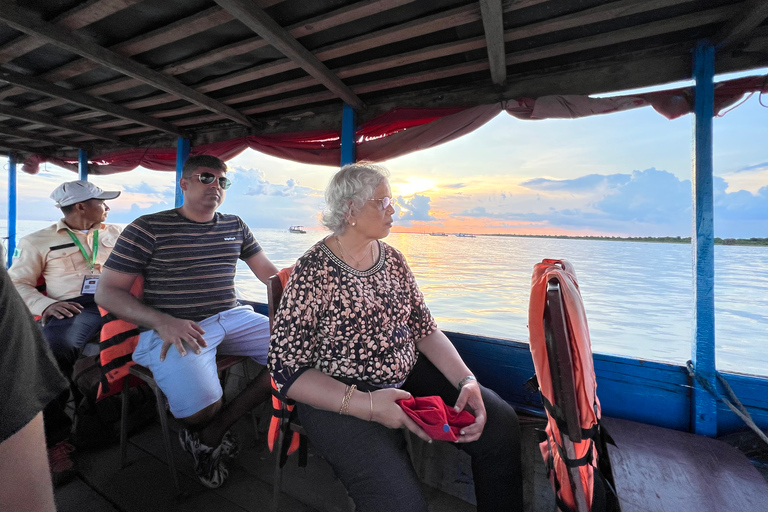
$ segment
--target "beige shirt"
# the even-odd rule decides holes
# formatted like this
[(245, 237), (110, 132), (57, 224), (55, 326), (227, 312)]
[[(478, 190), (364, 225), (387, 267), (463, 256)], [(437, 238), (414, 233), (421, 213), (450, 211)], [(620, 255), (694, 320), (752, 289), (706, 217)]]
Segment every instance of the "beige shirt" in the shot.
[[(12, 265), (8, 271), (14, 285), (33, 315), (40, 315), (50, 305), (56, 302), (80, 296), (85, 276), (101, 274), (104, 263), (109, 256), (121, 232), (121, 227), (103, 223), (99, 228), (99, 245), (95, 265), (93, 271), (78, 247), (73, 241), (67, 231), (74, 233), (91, 258), (95, 228), (86, 233), (70, 229), (62, 219), (58, 223), (21, 238), (14, 254)], [(36, 288), (40, 275), (45, 279), (47, 296), (39, 292)]]

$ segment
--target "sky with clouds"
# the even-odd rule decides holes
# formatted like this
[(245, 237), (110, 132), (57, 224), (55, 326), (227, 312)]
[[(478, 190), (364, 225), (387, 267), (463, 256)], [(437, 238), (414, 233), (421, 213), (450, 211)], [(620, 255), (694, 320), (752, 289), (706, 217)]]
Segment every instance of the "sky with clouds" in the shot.
[[(692, 115), (669, 121), (648, 107), (628, 111), (574, 120), (521, 121), (503, 113), (468, 136), (431, 149), (407, 155), (383, 163), (391, 170), (390, 180), (397, 207), (395, 231), (637, 236), (691, 236), (691, 159)], [(715, 229), (717, 237), (768, 237), (768, 111), (756, 94), (725, 115), (714, 120)], [(324, 205), (323, 191), (335, 168), (294, 163), (248, 150), (228, 162), (233, 183), (221, 211), (240, 214), (252, 228), (284, 228), (297, 224), (320, 230), (319, 215)], [(110, 221), (126, 223), (139, 215), (173, 207), (174, 173), (140, 170), (112, 176), (90, 176), (91, 181), (103, 188), (123, 190), (121, 197), (111, 202)], [(60, 215), (47, 196), (59, 183), (77, 178), (70, 172), (48, 165), (37, 176), (18, 174), (18, 219), (55, 221)], [(0, 207), (7, 218), (7, 181), (0, 182)], [(761, 101), (768, 106), (768, 94)]]

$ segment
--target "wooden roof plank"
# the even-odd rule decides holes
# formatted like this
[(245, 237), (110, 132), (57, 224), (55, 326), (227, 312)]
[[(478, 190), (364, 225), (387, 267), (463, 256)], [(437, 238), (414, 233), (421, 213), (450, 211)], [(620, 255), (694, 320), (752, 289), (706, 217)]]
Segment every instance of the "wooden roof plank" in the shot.
[[(144, 0), (91, 0), (76, 7), (57, 17), (53, 23), (72, 31), (77, 30), (111, 15)], [(0, 63), (7, 63), (46, 44), (45, 41), (27, 35), (23, 35), (5, 44), (0, 47)]]
[(77, 142), (41, 133), (10, 128), (0, 127), (0, 134), (35, 141), (42, 141), (61, 146), (67, 147), (78, 148), (83, 146), (77, 143)]
[(618, 18), (640, 14), (691, 2), (693, 0), (620, 0), (592, 8), (512, 29), (505, 32), (504, 37), (505, 42), (509, 42), (569, 29), (585, 26), (590, 24), (614, 20)]
[(508, 66), (525, 62), (559, 56), (577, 52), (659, 35), (702, 26), (723, 21), (729, 18), (735, 10), (731, 5), (712, 9), (631, 27), (593, 36), (585, 37), (561, 43), (547, 45), (529, 50), (518, 51), (507, 55), (506, 62)]
[(10, 142), (0, 139), (0, 148), (8, 149), (16, 152), (29, 153), (44, 154), (48, 154), (48, 152), (36, 147), (32, 147)]
[[(301, 37), (319, 32), (341, 24), (350, 22), (410, 3), (416, 0), (367, 0), (294, 24), (288, 29), (293, 37)], [(169, 75), (176, 75), (230, 57), (253, 51), (269, 44), (259, 36), (248, 40), (234, 43), (162, 68), (160, 72)], [(165, 27), (146, 37), (139, 37), (112, 47), (127, 56), (137, 53), (136, 49), (151, 49), (145, 42), (150, 39), (158, 47), (161, 40), (165, 44), (173, 41), (164, 38)], [(196, 16), (188, 17), (175, 24), (179, 34), (193, 35), (192, 27), (200, 28), (202, 23), (211, 23), (211, 18), (215, 18), (214, 10), (232, 19), (230, 14), (217, 6)], [(130, 77), (124, 77), (88, 88), (83, 91), (95, 96), (107, 94), (135, 87), (142, 82)], [(59, 69), (59, 74), (48, 77), (50, 79), (65, 79), (88, 69), (81, 68), (86, 61), (70, 68), (66, 66)], [(38, 111), (61, 105), (61, 102), (48, 100), (27, 106), (28, 109)], [(267, 7), (285, 0), (260, 0), (259, 5)], [(4, 94), (0, 93), (0, 98), (23, 92), (17, 89)], [(249, 80), (249, 72), (234, 84)], [(286, 60), (291, 65), (285, 70), (299, 68), (296, 64)], [(161, 101), (173, 101), (173, 96), (164, 96)], [(218, 84), (215, 80), (208, 82), (208, 87)], [(220, 86), (227, 87), (226, 76)], [(282, 68), (276, 68), (272, 71), (276, 73), (282, 72)], [(153, 37), (156, 32), (161, 38)], [(228, 80), (237, 80), (235, 76)]]
[(287, 57), (296, 63), (307, 72), (348, 104), (359, 109), (364, 109), (365, 105), (356, 95), (317, 58), (303, 46), (281, 26), (262, 10), (246, 0), (214, 0), (220, 5), (234, 15), (237, 19), (263, 38)]
[(36, 92), (65, 100), (70, 103), (94, 110), (154, 128), (162, 132), (177, 136), (183, 136), (182, 132), (172, 125), (144, 113), (91, 96), (81, 92), (69, 90), (39, 79), (13, 72), (8, 70), (0, 69), (0, 79), (17, 86)]
[(501, 0), (480, 0), (481, 15), (484, 29), (489, 63), (492, 81), (497, 85), (506, 85), (506, 79), (505, 48), (502, 5)]
[(58, 128), (86, 135), (90, 135), (119, 144), (123, 144), (121, 140), (109, 133), (94, 129), (74, 123), (35, 112), (4, 105), (0, 105), (0, 115), (30, 122)]
[(713, 38), (718, 50), (721, 50), (732, 46), (742, 41), (746, 35), (747, 35), (760, 25), (768, 16), (768, 2), (765, 0), (748, 0), (743, 3), (740, 11), (729, 20)]
[(18, 30), (44, 39), (55, 45), (99, 63), (100, 64), (140, 80), (152, 86), (165, 91), (217, 113), (236, 122), (250, 127), (251, 123), (247, 118), (235, 110), (212, 99), (192, 89), (169, 77), (145, 67), (130, 59), (97, 45), (85, 38), (43, 21), (32, 12), (12, 5), (6, 5), (0, 15), (0, 20)]

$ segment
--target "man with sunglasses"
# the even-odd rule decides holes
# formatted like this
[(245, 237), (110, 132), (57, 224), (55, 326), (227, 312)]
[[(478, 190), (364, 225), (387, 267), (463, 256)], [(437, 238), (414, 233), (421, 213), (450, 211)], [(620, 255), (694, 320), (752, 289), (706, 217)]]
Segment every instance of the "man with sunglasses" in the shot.
[[(217, 212), (230, 185), (225, 163), (214, 156), (198, 155), (189, 158), (183, 168), (180, 183), (185, 202), (180, 208), (142, 216), (125, 228), (107, 262), (96, 297), (98, 303), (113, 314), (146, 329), (140, 336), (132, 360), (149, 368), (168, 399), (171, 413), (185, 425), (179, 435), (182, 446), (194, 456), (196, 474), (203, 484), (212, 488), (219, 487), (229, 475), (221, 455), (236, 456), (237, 446), (228, 430), (239, 418), (271, 395), (269, 373), (265, 370), (224, 407), (222, 403), (223, 394), (216, 370), (216, 353), (249, 356), (262, 364), (266, 363), (269, 340), (269, 319), (238, 303), (234, 285), (235, 269), (239, 259), (244, 260), (254, 274), (264, 283), (277, 272), (245, 223), (237, 216)], [(144, 276), (144, 288), (141, 302), (131, 295), (130, 290), (137, 276)]]

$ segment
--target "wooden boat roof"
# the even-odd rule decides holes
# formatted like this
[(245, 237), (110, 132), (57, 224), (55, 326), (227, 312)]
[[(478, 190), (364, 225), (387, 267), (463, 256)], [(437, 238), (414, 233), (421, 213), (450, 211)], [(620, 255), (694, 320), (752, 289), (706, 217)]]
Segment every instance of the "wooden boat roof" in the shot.
[(173, 146), (178, 136), (188, 137), (196, 145), (247, 135), (340, 128), (342, 101), (357, 108), (359, 123), (397, 107), (475, 106), (514, 98), (561, 94), (592, 94), (668, 83), (691, 77), (691, 50), (702, 37), (717, 45), (716, 73), (739, 71), (768, 65), (768, 3), (763, 0), (420, 0), (27, 0), (23, 2), (0, 0), (0, 152), (34, 153), (73, 158), (79, 148), (97, 152), (108, 148)]

